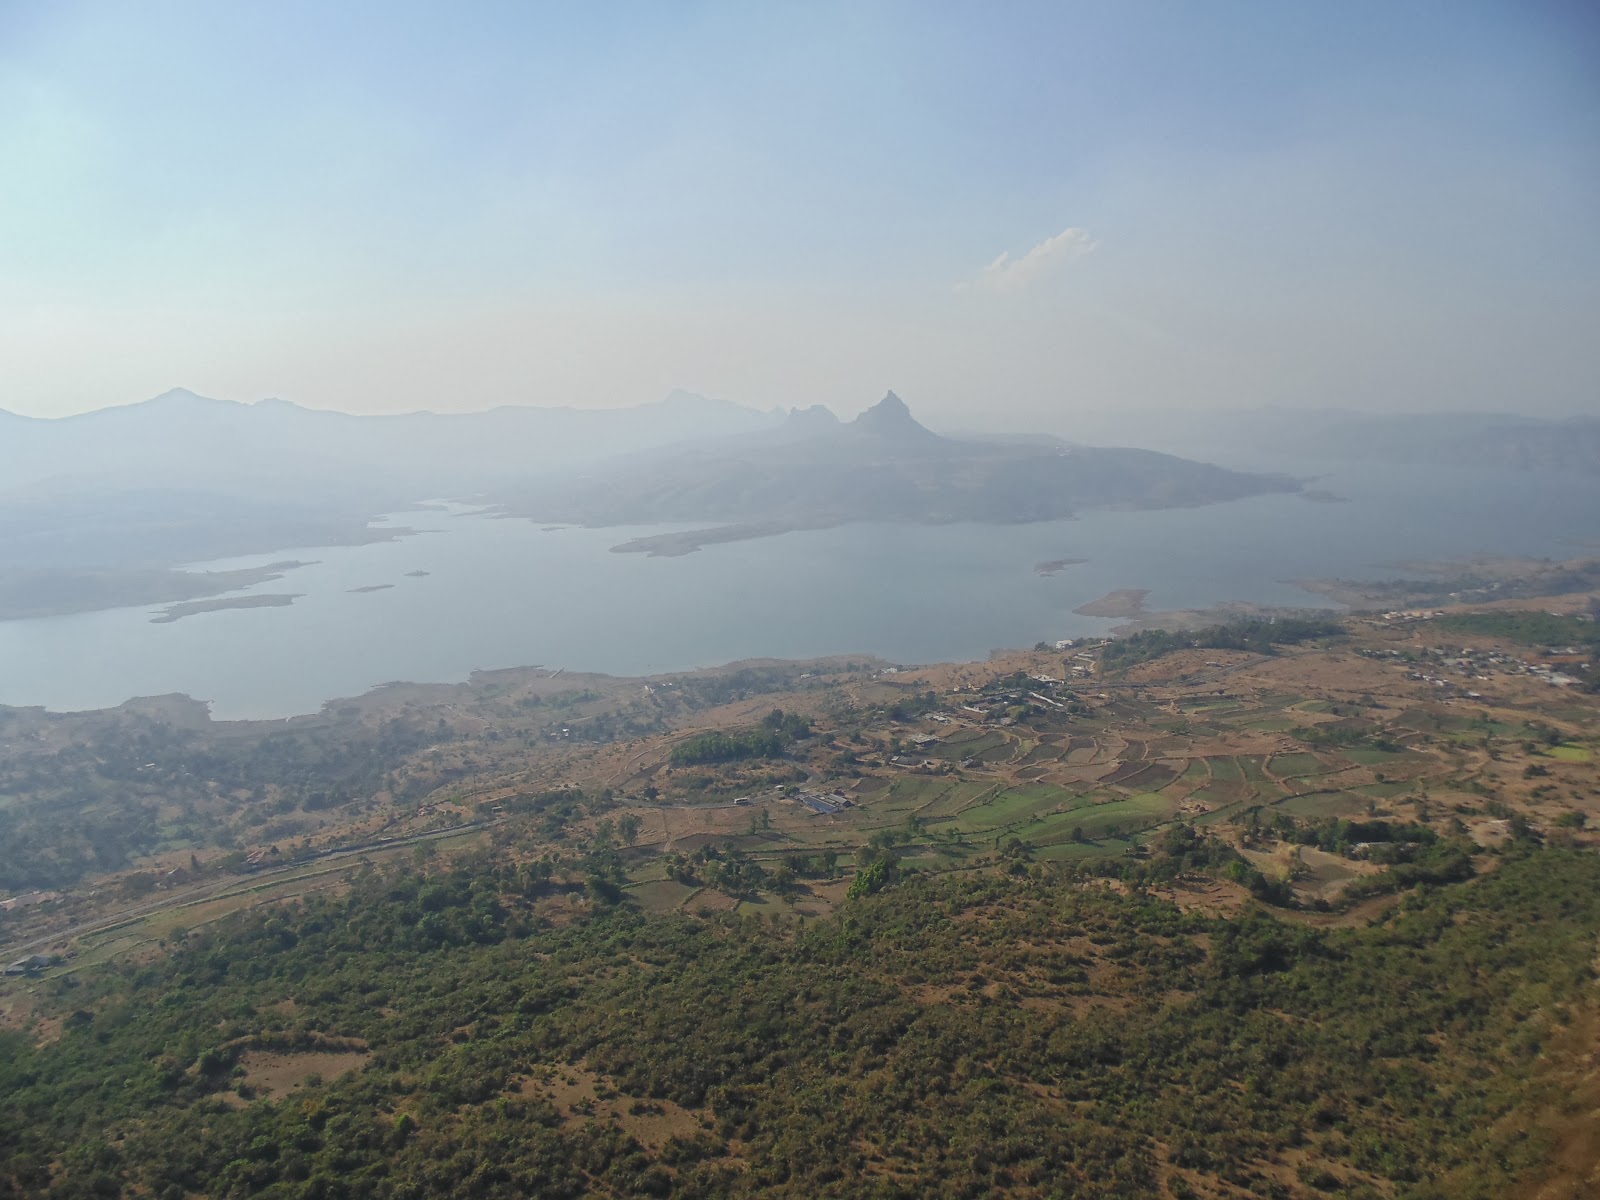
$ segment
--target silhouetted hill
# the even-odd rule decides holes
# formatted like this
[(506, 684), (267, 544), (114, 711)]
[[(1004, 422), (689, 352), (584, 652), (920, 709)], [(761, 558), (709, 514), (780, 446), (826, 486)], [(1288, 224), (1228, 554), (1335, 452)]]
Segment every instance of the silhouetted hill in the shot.
[[(1450, 414), (1365, 417), (1350, 417), (1330, 422), (1316, 434), (1316, 449), (1327, 456), (1397, 463), (1420, 463), (1487, 468), (1600, 474), (1600, 418), (1590, 417), (1553, 421), (1498, 414)], [(1279, 443), (1287, 448), (1295, 439), (1285, 438)]]
[(1591, 474), (1600, 473), (1600, 416), (1553, 419), (1483, 412), (1375, 414), (1332, 409), (1263, 408), (1201, 412), (1094, 414), (1094, 439), (1101, 440), (1136, 430), (1140, 442), (1185, 454), (1215, 455), (1230, 461), (1320, 460)]
[(779, 415), (677, 391), (658, 403), (609, 410), (503, 407), (475, 413), (360, 416), (305, 408), (279, 399), (245, 405), (175, 389), (144, 402), (58, 419), (35, 419), (0, 410), (0, 618), (179, 600), (210, 593), (177, 565), (281, 549), (371, 541), (407, 531), (368, 528), (373, 517), (437, 497), (469, 497), (546, 472), (570, 470), (606, 455), (774, 427)]
[(794, 414), (775, 431), (673, 448), (591, 468), (578, 477), (541, 482), (503, 497), (509, 510), (541, 519), (599, 526), (661, 522), (746, 522), (763, 532), (864, 520), (1022, 522), (1060, 518), (1090, 507), (1158, 508), (1204, 504), (1272, 491), (1297, 491), (1299, 485), (1284, 477), (1247, 474), (1150, 451), (1065, 446), (1051, 439), (1005, 441), (945, 438), (922, 427), (893, 392), (853, 421), (839, 424), (813, 409)]
[(212, 399), (175, 388), (148, 401), (57, 419), (35, 419), (4, 412), (6, 436), (0, 447), (0, 497), (49, 481), (54, 491), (90, 484), (96, 489), (162, 485), (281, 495), (296, 487), (358, 489), (406, 499), (479, 490), (485, 483), (685, 440), (772, 428), (777, 415), (679, 391), (656, 403), (607, 410), (505, 406), (477, 412), (361, 416), (307, 408), (275, 398), (250, 405)]
[(863, 412), (851, 423), (851, 430), (858, 435), (878, 439), (908, 450), (915, 448), (930, 451), (945, 441), (914, 420), (905, 402), (890, 390), (881, 401)]
[(765, 532), (859, 520), (1018, 522), (1054, 519), (1093, 507), (1167, 507), (1203, 504), (1298, 486), (1286, 478), (1248, 474), (1145, 450), (1074, 448), (1052, 439), (950, 438), (924, 428), (894, 392), (847, 423), (821, 405), (780, 415), (677, 391), (655, 404), (608, 410), (503, 407), (475, 413), (362, 416), (304, 408), (278, 399), (245, 406), (176, 389), (141, 403), (50, 421), (0, 414), (0, 616), (76, 609), (195, 596), (193, 581), (171, 570), (181, 564), (287, 548), (359, 542), (406, 532), (368, 527), (372, 517), (432, 498), (477, 499), (544, 520), (598, 525), (703, 522)]

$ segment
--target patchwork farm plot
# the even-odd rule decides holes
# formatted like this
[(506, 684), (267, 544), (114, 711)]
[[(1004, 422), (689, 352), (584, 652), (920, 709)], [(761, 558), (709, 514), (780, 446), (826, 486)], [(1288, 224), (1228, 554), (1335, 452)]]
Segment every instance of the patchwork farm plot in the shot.
[[(1358, 819), (1442, 820), (1439, 798), (1479, 837), (1493, 838), (1496, 818), (1480, 797), (1504, 752), (1491, 743), (1539, 735), (1543, 725), (1526, 714), (1446, 700), (1358, 654), (1320, 650), (1265, 657), (1235, 656), (1212, 666), (1181, 653), (1139, 665), (1136, 678), (1111, 675), (1071, 683), (1045, 653), (1019, 654), (964, 668), (957, 688), (940, 669), (900, 673), (891, 686), (866, 682), (817, 724), (818, 739), (792, 756), (801, 780), (759, 796), (780, 841), (735, 838), (737, 845), (769, 863), (820, 845), (848, 853), (866, 842), (894, 845), (902, 859), (928, 869), (963, 869), (1003, 851), (1049, 862), (1127, 852), (1179, 821), (1224, 833), (1277, 820), (1305, 823)], [(1297, 858), (1293, 872), (1305, 895), (1328, 899), (1369, 872), (1359, 861)], [(1586, 737), (1562, 737), (1541, 749), (1539, 770), (1593, 771)], [(840, 801), (823, 812), (792, 801), (806, 790)], [(907, 693), (925, 697), (914, 712), (903, 711)]]
[[(295, 816), (294, 842), (271, 821), (241, 827), (240, 861), (280, 846), (309, 872), (324, 854), (329, 887), (370, 858), (450, 851), (455, 835), (510, 847), (524, 859), (559, 862), (596, 851), (614, 856), (629, 898), (647, 911), (719, 910), (811, 915), (837, 902), (860, 867), (883, 853), (921, 871), (965, 871), (1004, 861), (1065, 861), (1134, 853), (1179, 825), (1195, 825), (1258, 854), (1264, 831), (1364, 820), (1407, 823), (1489, 847), (1528, 829), (1585, 842), (1600, 816), (1599, 715), (1593, 695), (1521, 674), (1440, 682), (1454, 662), (1481, 662), (1481, 654), (1433, 654), (1429, 627), (1354, 620), (1336, 643), (1259, 653), (1181, 650), (1085, 675), (1082, 657), (1035, 650), (972, 663), (890, 671), (873, 663), (763, 664), (641, 682), (518, 671), (449, 690), (453, 725), (396, 768), (385, 791), (358, 799), (351, 811)], [(229, 911), (298, 894), (293, 873), (229, 884), (228, 869), (179, 837), (197, 825), (169, 802), (154, 817), (186, 820), (142, 871), (196, 876), (183, 890), (146, 892), (135, 931), (97, 916), (88, 896), (45, 928), (101, 929), (77, 938), (84, 956), (120, 955), (121, 938), (147, 948), (171, 925), (198, 927)], [(1303, 897), (1330, 901), (1370, 872), (1358, 859), (1305, 853), (1274, 866)], [(416, 722), (421, 698), (396, 691), (349, 718), (379, 729), (385, 703)]]

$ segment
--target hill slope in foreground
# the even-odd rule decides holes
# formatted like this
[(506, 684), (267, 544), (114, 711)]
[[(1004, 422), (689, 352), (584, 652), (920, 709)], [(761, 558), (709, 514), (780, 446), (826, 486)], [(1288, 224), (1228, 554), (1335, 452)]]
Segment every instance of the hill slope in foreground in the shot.
[(1563, 1197), (1594, 1194), (1600, 877), (1596, 699), (1580, 660), (1595, 646), (1593, 621), (1489, 608), (1437, 618), (1259, 622), (906, 671), (864, 662), (766, 663), (643, 681), (528, 670), (487, 673), (460, 687), (391, 688), (296, 722), (219, 724), (177, 699), (91, 714), (0, 713), (8, 883), (51, 884), (3, 915), (6, 957), (41, 953), (33, 972), (0, 984), (0, 1187), (24, 1195), (516, 1196)]

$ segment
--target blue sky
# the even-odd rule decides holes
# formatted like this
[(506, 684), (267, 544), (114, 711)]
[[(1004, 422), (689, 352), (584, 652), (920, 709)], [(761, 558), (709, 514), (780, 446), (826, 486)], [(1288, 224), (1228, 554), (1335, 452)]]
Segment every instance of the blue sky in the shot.
[(678, 386), (764, 405), (824, 402), (848, 413), (893, 387), (936, 422), (1065, 428), (1083, 410), (1256, 404), (1573, 412), (1600, 408), (1600, 20), (1585, 3), (797, 4), (90, 3), (13, 0), (0, 16), (0, 406), (46, 416), (133, 401), (175, 385), (241, 400), (273, 395), (353, 411), (477, 408), (499, 403), (635, 404)]

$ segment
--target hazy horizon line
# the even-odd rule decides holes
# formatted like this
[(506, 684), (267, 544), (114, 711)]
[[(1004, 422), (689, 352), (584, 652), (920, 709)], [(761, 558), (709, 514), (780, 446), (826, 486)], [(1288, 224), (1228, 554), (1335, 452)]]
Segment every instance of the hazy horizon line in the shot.
[[(179, 384), (143, 399), (117, 402), (69, 413), (46, 415), (0, 404), (0, 413), (30, 421), (54, 423), (149, 405), (179, 395), (208, 403), (250, 408), (266, 405), (282, 405), (313, 413), (325, 413), (361, 419), (424, 416), (453, 417), (479, 415), (510, 409), (580, 412), (617, 412), (668, 404), (676, 398), (732, 407), (759, 414), (786, 414), (818, 406), (840, 413), (837, 402), (817, 401), (811, 405), (761, 404), (675, 387), (653, 400), (637, 400), (608, 404), (544, 403), (512, 400), (465, 409), (403, 408), (373, 412), (311, 404), (278, 395), (263, 396), (248, 400), (205, 394)], [(1491, 416), (1533, 423), (1553, 423), (1600, 419), (1600, 413), (1576, 409), (1561, 413), (1526, 414), (1500, 408), (1464, 406), (1446, 409), (1406, 409), (1363, 407), (1358, 405), (1320, 405), (1303, 407), (1287, 402), (1196, 408), (1190, 405), (1122, 407), (1112, 404), (1077, 407), (1064, 418), (1130, 417), (1145, 414), (1192, 418), (1213, 414), (1274, 413), (1312, 415), (1322, 414), (1399, 418), (1443, 418), (1455, 415)], [(877, 403), (880, 398), (862, 403), (860, 412)], [(892, 386), (885, 391), (899, 395)]]

